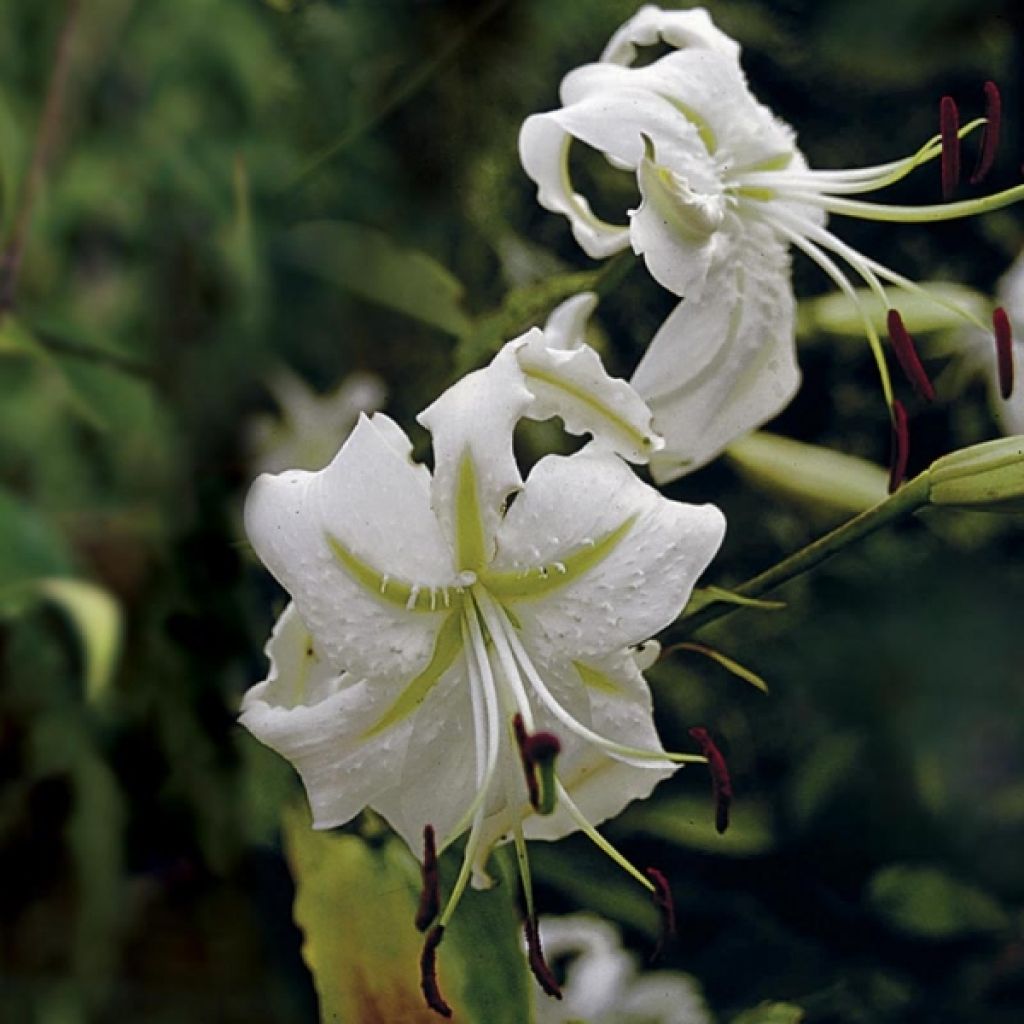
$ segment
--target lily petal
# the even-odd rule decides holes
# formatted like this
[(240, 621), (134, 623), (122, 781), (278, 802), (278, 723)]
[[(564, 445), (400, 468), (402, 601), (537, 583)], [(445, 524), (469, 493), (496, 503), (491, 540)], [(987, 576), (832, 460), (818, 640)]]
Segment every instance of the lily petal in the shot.
[(457, 583), (449, 549), (430, 506), (429, 475), (409, 461), (410, 444), (395, 423), (378, 414), (371, 420), (363, 417), (332, 462), (318, 473), (299, 471), (259, 477), (250, 491), (245, 506), (245, 528), (258, 555), (292, 597), (320, 650), (336, 671), (347, 670), (357, 678), (412, 678), (430, 660), (446, 606)]
[(439, 842), (448, 836), (460, 821), (477, 792), (474, 770), (476, 756), (470, 699), (464, 658), (460, 656), (449, 673), (440, 680), (435, 690), (409, 720), (409, 729), (404, 750), (395, 749), (387, 770), (389, 786), (374, 796), (370, 806), (381, 814), (414, 852), (421, 850), (424, 826), (433, 825)]
[(638, 47), (654, 45), (660, 41), (678, 48), (707, 48), (738, 62), (740, 51), (739, 44), (715, 27), (704, 7), (681, 11), (665, 11), (653, 5), (646, 5), (615, 31), (601, 55), (600, 61), (628, 65), (636, 59)]
[(412, 719), (387, 732), (371, 734), (374, 726), (397, 695), (395, 688), (336, 672), (319, 653), (315, 641), (292, 603), (279, 618), (266, 648), (271, 665), (267, 679), (251, 688), (244, 696), (240, 721), (255, 737), (291, 761), (297, 768), (305, 784), (316, 828), (328, 828), (343, 824), (362, 810), (376, 795), (394, 785), (392, 763), (401, 756), (412, 736)]
[[(528, 117), (520, 130), (519, 145), (522, 166), (538, 186), (538, 200), (544, 207), (567, 217), (577, 242), (592, 258), (604, 258), (622, 250), (629, 243), (629, 226), (609, 224), (594, 214), (585, 198), (573, 190), (568, 167), (569, 148), (573, 137), (603, 153), (619, 168), (635, 168), (643, 157), (646, 137), (681, 164), (704, 151), (696, 129), (684, 115), (667, 100), (639, 89), (623, 89), (612, 93), (600, 92), (564, 108)], [(702, 172), (702, 180), (708, 179), (709, 171)], [(693, 174), (700, 173), (699, 165), (695, 164)]]
[(585, 344), (585, 333), (587, 322), (597, 306), (598, 298), (596, 293), (587, 291), (579, 293), (563, 301), (549, 314), (543, 329), (544, 337), (548, 348), (556, 350), (574, 350)]
[(713, 505), (696, 506), (670, 501), (639, 480), (623, 461), (588, 447), (570, 456), (546, 456), (534, 467), (523, 490), (510, 507), (498, 535), (497, 557), (484, 582), (490, 592), (515, 613), (530, 652), (552, 657), (556, 651), (571, 659), (598, 658), (646, 639), (673, 621), (685, 604), (695, 582), (718, 549), (724, 533), (724, 517)]
[[(628, 654), (620, 652), (610, 657), (572, 664), (556, 661), (540, 662), (537, 666), (553, 695), (579, 720), (600, 734), (628, 746), (651, 751), (663, 751), (654, 725), (651, 698), (647, 683)], [(587, 820), (596, 825), (619, 814), (631, 801), (647, 798), (659, 782), (671, 776), (679, 767), (666, 761), (636, 764), (609, 757), (591, 745), (566, 736), (566, 729), (552, 719), (547, 727), (560, 736), (564, 749), (558, 760), (558, 776)], [(556, 840), (578, 829), (574, 819), (562, 808), (547, 816), (531, 816), (523, 823), (526, 838)]]
[[(750, 250), (738, 250), (736, 260), (722, 262), (713, 270), (701, 299), (683, 301), (657, 332), (631, 381), (655, 412), (655, 427), (664, 432), (666, 445), (652, 460), (651, 472), (657, 482), (665, 483), (708, 462), (735, 438), (769, 420), (783, 408), (797, 390), (800, 379), (793, 338), (794, 303), (789, 280), (789, 257), (784, 247), (763, 227), (752, 241)], [(748, 237), (756, 233), (748, 226)]]
[(507, 497), (523, 485), (513, 451), (513, 430), (534, 399), (526, 384), (515, 355), (516, 348), (534, 336), (543, 338), (542, 331), (536, 329), (506, 345), (487, 367), (470, 373), (455, 383), (416, 418), (432, 434), (435, 460), (431, 500), (438, 519), (443, 523), (454, 548), (459, 569), (474, 571), (489, 560), (494, 537)]
[(561, 418), (568, 432), (577, 435), (590, 433), (599, 447), (610, 450), (635, 463), (645, 463), (664, 443), (651, 429), (651, 411), (633, 388), (623, 380), (609, 376), (596, 352), (585, 344), (572, 349), (553, 348), (549, 345), (547, 332), (533, 331), (518, 343), (515, 353), (527, 387), (535, 398), (525, 413), (530, 419), (543, 420), (556, 416)]

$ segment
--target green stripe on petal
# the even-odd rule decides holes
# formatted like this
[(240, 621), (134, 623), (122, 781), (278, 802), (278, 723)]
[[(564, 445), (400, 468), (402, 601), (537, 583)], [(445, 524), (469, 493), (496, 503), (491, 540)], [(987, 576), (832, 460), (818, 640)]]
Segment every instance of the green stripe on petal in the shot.
[(524, 366), (523, 371), (527, 381), (541, 382), (582, 404), (609, 424), (612, 429), (628, 438), (631, 446), (642, 452), (649, 452), (653, 447), (651, 436), (641, 431), (592, 393), (578, 386), (566, 378), (536, 367)]
[(481, 582), (497, 600), (508, 601), (536, 600), (545, 597), (562, 587), (575, 582), (610, 556), (635, 523), (636, 515), (629, 517), (618, 527), (602, 536), (593, 543), (548, 566), (534, 567), (524, 571), (486, 572), (481, 573)]
[(407, 610), (421, 612), (441, 612), (461, 600), (458, 589), (450, 587), (423, 587), (392, 578), (379, 572), (352, 552), (335, 537), (325, 533), (325, 538), (332, 553), (351, 578), (361, 585), (381, 602), (403, 607)]
[(456, 482), (455, 520), (457, 568), (461, 571), (478, 571), (487, 561), (485, 532), (479, 502), (479, 492), (476, 470), (468, 448), (462, 456), (458, 468)]
[(572, 661), (573, 665), (582, 682), (588, 687), (604, 693), (619, 696), (623, 696), (623, 691), (615, 681), (607, 675), (578, 661)]
[(397, 699), (377, 723), (364, 733), (363, 740), (376, 736), (402, 721), (416, 710), (439, 679), (452, 665), (463, 646), (461, 632), (462, 600), (459, 596), (452, 611), (438, 632), (432, 656), (428, 664), (406, 687)]

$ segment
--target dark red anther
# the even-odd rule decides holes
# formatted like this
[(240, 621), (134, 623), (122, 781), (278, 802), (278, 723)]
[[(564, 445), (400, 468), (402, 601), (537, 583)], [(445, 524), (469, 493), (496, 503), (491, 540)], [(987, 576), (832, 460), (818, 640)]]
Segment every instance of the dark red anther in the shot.
[(676, 933), (675, 909), (670, 886), (664, 874), (657, 869), (648, 866), (644, 873), (655, 887), (652, 897), (660, 916), (660, 928), (658, 940), (649, 962), (653, 963), (659, 959), (669, 941)]
[(929, 401), (935, 401), (935, 390), (919, 358), (912, 338), (906, 329), (899, 312), (891, 308), (887, 315), (888, 332), (898, 361), (904, 373), (920, 396)]
[(440, 991), (437, 978), (436, 959), (436, 953), (444, 934), (444, 928), (439, 925), (427, 933), (420, 959), (421, 988), (427, 1004), (431, 1010), (446, 1018), (452, 1018), (452, 1010), (443, 997)]
[(997, 362), (997, 371), (1000, 394), (1004, 401), (1009, 399), (1013, 393), (1014, 380), (1013, 346), (1011, 324), (1005, 311), (1001, 306), (994, 310), (993, 317)]
[(557, 999), (562, 999), (561, 989), (555, 976), (544, 956), (538, 927), (536, 919), (527, 914), (524, 918), (524, 929), (527, 945), (527, 956), (530, 969), (541, 988), (548, 995)]
[(983, 130), (981, 145), (976, 166), (970, 178), (970, 185), (979, 184), (987, 175), (993, 166), (998, 148), (1001, 123), (1001, 97), (997, 85), (991, 81), (986, 81), (984, 85), (986, 123)]
[(419, 931), (424, 932), (436, 917), (440, 909), (440, 891), (438, 862), (435, 841), (435, 834), (433, 826), (429, 824), (424, 827), (424, 853), (422, 869), (422, 886), (419, 903), (415, 919), (415, 925)]
[(942, 97), (940, 104), (941, 170), (942, 196), (947, 200), (951, 198), (959, 181), (960, 167), (959, 111), (952, 97), (947, 95)]
[(892, 406), (892, 449), (888, 490), (890, 494), (895, 492), (905, 479), (909, 453), (909, 434), (907, 414), (903, 405), (899, 399), (894, 399)]
[(717, 832), (722, 835), (728, 828), (730, 807), (733, 795), (731, 780), (725, 759), (705, 728), (701, 727), (691, 727), (689, 731), (690, 736), (697, 742), (707, 760), (712, 783), (712, 792), (715, 805), (715, 823)]

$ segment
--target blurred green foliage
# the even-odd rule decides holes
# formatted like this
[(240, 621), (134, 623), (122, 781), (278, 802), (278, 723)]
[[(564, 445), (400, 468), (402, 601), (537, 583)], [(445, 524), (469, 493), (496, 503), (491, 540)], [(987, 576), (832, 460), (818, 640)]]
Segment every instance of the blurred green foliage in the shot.
[[(561, 75), (590, 58), (637, 5), (625, 0), (80, 0), (11, 0), (0, 8), (0, 225), (6, 254), (27, 208), (23, 259), (11, 306), (0, 314), (0, 856), (0, 1020), (16, 1022), (309, 1022), (317, 1015), (277, 822), (298, 786), (289, 768), (235, 726), (239, 695), (265, 672), (260, 649), (284, 597), (250, 555), (239, 522), (247, 482), (247, 422), (273, 407), (266, 383), (282, 363), (325, 392), (357, 369), (385, 378), (390, 412), (422, 442), (412, 418), (445, 384), (581, 286), (603, 292), (594, 338), (612, 370), (626, 375), (672, 303), (629, 259), (597, 267), (578, 252), (562, 219), (541, 211), (516, 159), (515, 136), (524, 115), (555, 105)], [(767, 697), (708, 660), (679, 652), (652, 670), (660, 727), (671, 742), (701, 722), (723, 739), (738, 790), (734, 831), (715, 837), (705, 775), (691, 768), (608, 828), (635, 861), (665, 869), (676, 892), (682, 934), (667, 960), (698, 977), (719, 1020), (1016, 1024), (1024, 1014), (1024, 639), (1018, 623), (1024, 588), (1020, 519), (936, 510), (875, 538), (783, 590), (784, 611), (739, 610), (708, 632), (708, 641), (770, 681)], [(1009, 112), (1024, 103), (1023, 16), (1009, 0), (715, 1), (714, 17), (742, 42), (754, 91), (795, 127), (814, 166), (847, 166), (904, 156), (933, 132), (941, 93), (980, 109), (982, 80), (998, 80)], [(804, 390), (772, 430), (884, 464), (889, 430), (865, 344), (831, 335), (810, 316), (803, 344)], [(979, 221), (924, 228), (841, 225), (843, 236), (911, 276), (954, 280), (987, 294), (1024, 240), (1024, 219), (1013, 208)], [(823, 520), (718, 463), (672, 487), (675, 497), (719, 502), (730, 518), (729, 538), (707, 582), (730, 587), (813, 538)], [(642, 892), (579, 838), (533, 852), (542, 911), (588, 908), (620, 921), (636, 948), (649, 949), (657, 918)], [(941, 387), (936, 407), (914, 406), (914, 467), (996, 432), (980, 386), (961, 394)], [(23, 205), (58, 45), (69, 11), (67, 85), (31, 207)], [(993, 189), (1020, 177), (1020, 117), (1008, 116)], [(935, 201), (939, 183), (924, 170), (893, 191), (901, 201)], [(522, 432), (524, 461), (562, 436), (541, 425)], [(613, 172), (582, 157), (580, 172), (618, 198)], [(795, 261), (800, 295), (826, 291), (814, 268)], [(92, 614), (69, 611), (68, 593), (93, 595)]]

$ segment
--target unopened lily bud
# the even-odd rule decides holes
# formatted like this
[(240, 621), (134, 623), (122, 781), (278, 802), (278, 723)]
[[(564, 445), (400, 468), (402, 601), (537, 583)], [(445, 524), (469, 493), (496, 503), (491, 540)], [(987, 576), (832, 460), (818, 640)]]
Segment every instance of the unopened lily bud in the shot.
[(935, 461), (928, 471), (930, 502), (935, 505), (954, 506), (992, 511), (1024, 511), (1024, 435), (1016, 435), (979, 444), (954, 452)]

